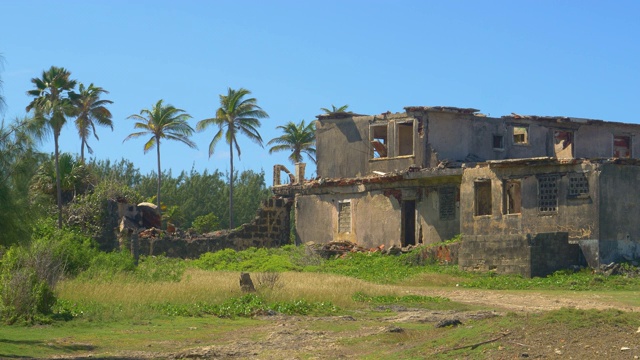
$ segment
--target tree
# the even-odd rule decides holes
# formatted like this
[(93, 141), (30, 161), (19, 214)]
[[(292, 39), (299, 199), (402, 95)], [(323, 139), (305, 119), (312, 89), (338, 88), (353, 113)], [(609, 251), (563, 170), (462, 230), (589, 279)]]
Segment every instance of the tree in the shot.
[(78, 93), (74, 93), (70, 94), (77, 115), (75, 123), (81, 142), (81, 162), (84, 163), (84, 149), (87, 148), (89, 154), (93, 154), (93, 151), (87, 142), (90, 130), (98, 141), (95, 125), (108, 126), (113, 130), (112, 114), (105, 106), (114, 102), (100, 99), (101, 94), (107, 94), (109, 92), (100, 87), (95, 87), (92, 82), (86, 89), (84, 84), (80, 83)]
[[(5, 102), (4, 95), (3, 97), (2, 92), (3, 82), (1, 76), (0, 78), (0, 114), (2, 113), (6, 104)], [(0, 69), (2, 69), (2, 67), (4, 59), (0, 53)]]
[(32, 78), (31, 81), (36, 88), (28, 91), (27, 94), (35, 98), (26, 108), (26, 112), (34, 111), (34, 119), (38, 124), (38, 128), (46, 133), (52, 130), (54, 138), (54, 150), (56, 174), (57, 202), (58, 208), (58, 227), (62, 228), (62, 198), (60, 180), (59, 157), (59, 138), (62, 128), (66, 122), (67, 116), (73, 116), (74, 110), (69, 96), (76, 84), (76, 81), (70, 79), (71, 73), (64, 68), (52, 66), (48, 71), (42, 71), (42, 78)]
[(26, 125), (30, 119), (23, 119), (15, 119), (12, 123), (7, 125), (4, 121), (0, 122), (0, 205), (0, 230), (0, 245), (7, 246), (30, 238), (29, 233), (33, 222), (36, 218), (28, 198), (28, 184), (42, 156), (36, 149), (33, 140), (26, 131)]
[(290, 122), (283, 126), (278, 126), (277, 129), (281, 129), (284, 134), (269, 141), (267, 145), (277, 144), (269, 148), (269, 153), (284, 151), (292, 151), (288, 158), (294, 163), (302, 162), (303, 158), (302, 153), (306, 154), (314, 163), (316, 162), (315, 158), (316, 150), (314, 147), (315, 141), (315, 127), (313, 122), (306, 125), (303, 119), (299, 124), (297, 124)]
[(161, 168), (160, 147), (161, 139), (176, 140), (181, 142), (192, 148), (197, 148), (196, 144), (188, 138), (193, 134), (193, 129), (186, 121), (192, 117), (183, 110), (168, 104), (164, 106), (162, 98), (150, 109), (142, 109), (139, 114), (133, 114), (127, 118), (137, 120), (133, 127), (143, 131), (133, 133), (127, 136), (123, 141), (147, 135), (152, 135), (144, 146), (144, 153), (146, 153), (155, 146), (157, 151), (157, 165), (158, 169), (157, 190), (157, 203), (159, 210), (161, 205), (160, 193), (162, 172)]
[(239, 159), (241, 154), (240, 148), (237, 142), (237, 135), (242, 134), (248, 137), (249, 139), (262, 146), (262, 139), (257, 129), (261, 124), (259, 119), (270, 117), (259, 105), (258, 107), (256, 98), (244, 98), (252, 93), (248, 90), (243, 88), (236, 90), (229, 88), (227, 95), (220, 95), (220, 106), (217, 110), (214, 118), (210, 118), (199, 121), (196, 126), (197, 131), (202, 131), (211, 125), (218, 125), (218, 130), (209, 145), (209, 158), (213, 153), (216, 145), (224, 134), (225, 139), (229, 147), (230, 152), (229, 191), (229, 227), (234, 229), (233, 214), (233, 177), (234, 173), (233, 166), (233, 153), (234, 146), (237, 151)]
[(336, 113), (345, 112), (346, 110), (349, 106), (348, 104), (342, 105), (344, 106), (337, 107), (332, 104), (332, 109), (325, 108), (321, 108), (321, 110), (325, 112), (327, 114), (332, 114)]

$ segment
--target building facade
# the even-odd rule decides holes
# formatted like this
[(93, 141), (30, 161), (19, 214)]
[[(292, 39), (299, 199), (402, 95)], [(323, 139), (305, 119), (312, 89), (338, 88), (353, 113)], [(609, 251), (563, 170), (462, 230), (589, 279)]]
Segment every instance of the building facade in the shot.
[(365, 247), (437, 243), (461, 233), (462, 241), (459, 262), (463, 268), (489, 270), (533, 276), (542, 275), (570, 265), (591, 264), (640, 258), (640, 225), (635, 222), (639, 192), (636, 185), (640, 179), (640, 162), (634, 160), (640, 152), (640, 125), (564, 117), (523, 116), (515, 114), (494, 119), (479, 113), (477, 109), (445, 107), (406, 107), (404, 112), (371, 116), (342, 113), (320, 115), (316, 123), (317, 179), (305, 181), (300, 177), (288, 185), (274, 184), (274, 193), (294, 198), (295, 226), (298, 241), (323, 243), (338, 240), (348, 240)]

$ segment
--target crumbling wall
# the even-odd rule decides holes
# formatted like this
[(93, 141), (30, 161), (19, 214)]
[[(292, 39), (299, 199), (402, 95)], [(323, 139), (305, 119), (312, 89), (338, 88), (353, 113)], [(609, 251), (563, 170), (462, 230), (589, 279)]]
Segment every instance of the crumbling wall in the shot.
[(599, 246), (599, 263), (605, 263), (635, 260), (640, 259), (640, 221), (638, 221), (638, 205), (640, 201), (640, 193), (638, 189), (638, 179), (640, 179), (640, 166), (619, 164), (613, 162), (602, 166), (599, 179), (600, 197), (600, 229), (599, 238), (601, 242)]
[(218, 231), (206, 234), (192, 234), (179, 231), (174, 234), (170, 234), (156, 229), (149, 229), (130, 236), (137, 237), (139, 255), (165, 255), (171, 257), (189, 258), (190, 259), (197, 258), (204, 253), (230, 248), (236, 250), (244, 250), (250, 247), (278, 247), (289, 243), (290, 229), (290, 212), (293, 202), (288, 198), (274, 197), (265, 201), (257, 212), (256, 216), (252, 222), (242, 225), (235, 229)]
[(555, 233), (547, 233), (520, 235), (463, 235), (461, 246), (458, 256), (458, 263), (463, 270), (472, 271), (493, 271), (506, 274), (518, 274), (528, 278), (536, 276), (542, 277), (561, 269), (576, 265), (585, 265), (580, 255), (580, 247), (576, 244), (569, 244), (567, 232), (557, 232)]

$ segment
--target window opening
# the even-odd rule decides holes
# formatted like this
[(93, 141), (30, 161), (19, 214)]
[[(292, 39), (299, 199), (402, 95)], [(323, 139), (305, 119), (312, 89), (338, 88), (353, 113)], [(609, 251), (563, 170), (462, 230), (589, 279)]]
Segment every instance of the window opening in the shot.
[(503, 135), (493, 135), (493, 148), (496, 149), (504, 149), (504, 139)]
[(506, 180), (504, 183), (504, 214), (520, 214), (521, 212), (521, 180)]
[(451, 220), (455, 219), (456, 188), (451, 186), (443, 187), (438, 189), (439, 195), (439, 215), (441, 220)]
[(618, 158), (631, 158), (631, 138), (628, 136), (614, 136), (614, 146), (613, 157)]
[(529, 143), (528, 132), (528, 127), (524, 126), (514, 126), (513, 129), (513, 143), (515, 144), (524, 145)]
[(584, 196), (588, 196), (589, 192), (589, 187), (588, 180), (585, 173), (569, 173), (569, 186), (568, 197), (572, 198)]
[(557, 158), (573, 158), (573, 132), (567, 131), (554, 131), (554, 153)]
[(373, 150), (373, 158), (384, 158), (388, 156), (388, 148), (387, 150), (388, 139), (387, 125), (371, 125), (371, 142)]
[(413, 155), (413, 150), (414, 146), (413, 142), (414, 140), (413, 121), (397, 123), (398, 152), (398, 156)]
[(403, 246), (412, 245), (416, 244), (415, 240), (416, 218), (416, 200), (406, 200), (402, 202), (402, 230)]
[(491, 215), (492, 211), (491, 190), (491, 180), (483, 180), (481, 181), (477, 181), (474, 183), (475, 197), (475, 215), (478, 216), (487, 215)]
[(540, 212), (556, 212), (558, 204), (558, 175), (549, 175), (547, 176), (542, 176), (538, 177), (538, 206)]
[(346, 201), (344, 202), (338, 202), (338, 229), (340, 233), (351, 233), (351, 201)]

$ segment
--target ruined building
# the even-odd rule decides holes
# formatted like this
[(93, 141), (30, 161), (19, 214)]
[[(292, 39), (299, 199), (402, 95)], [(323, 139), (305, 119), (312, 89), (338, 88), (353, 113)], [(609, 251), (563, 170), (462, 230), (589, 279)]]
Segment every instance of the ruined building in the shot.
[(365, 116), (345, 112), (320, 115), (317, 121), (317, 179), (304, 182), (301, 168), (288, 184), (280, 185), (279, 176), (274, 176), (274, 194), (294, 199), (296, 237), (300, 243), (348, 240), (365, 247), (437, 243), (461, 234), (462, 240), (458, 261), (461, 268), (488, 270), (532, 276), (544, 275), (572, 265), (597, 265), (614, 261), (631, 260), (640, 257), (640, 210), (635, 205), (640, 203), (640, 140), (640, 125), (577, 118), (511, 115), (495, 118), (480, 114), (477, 109), (446, 107), (406, 107), (404, 112)]

